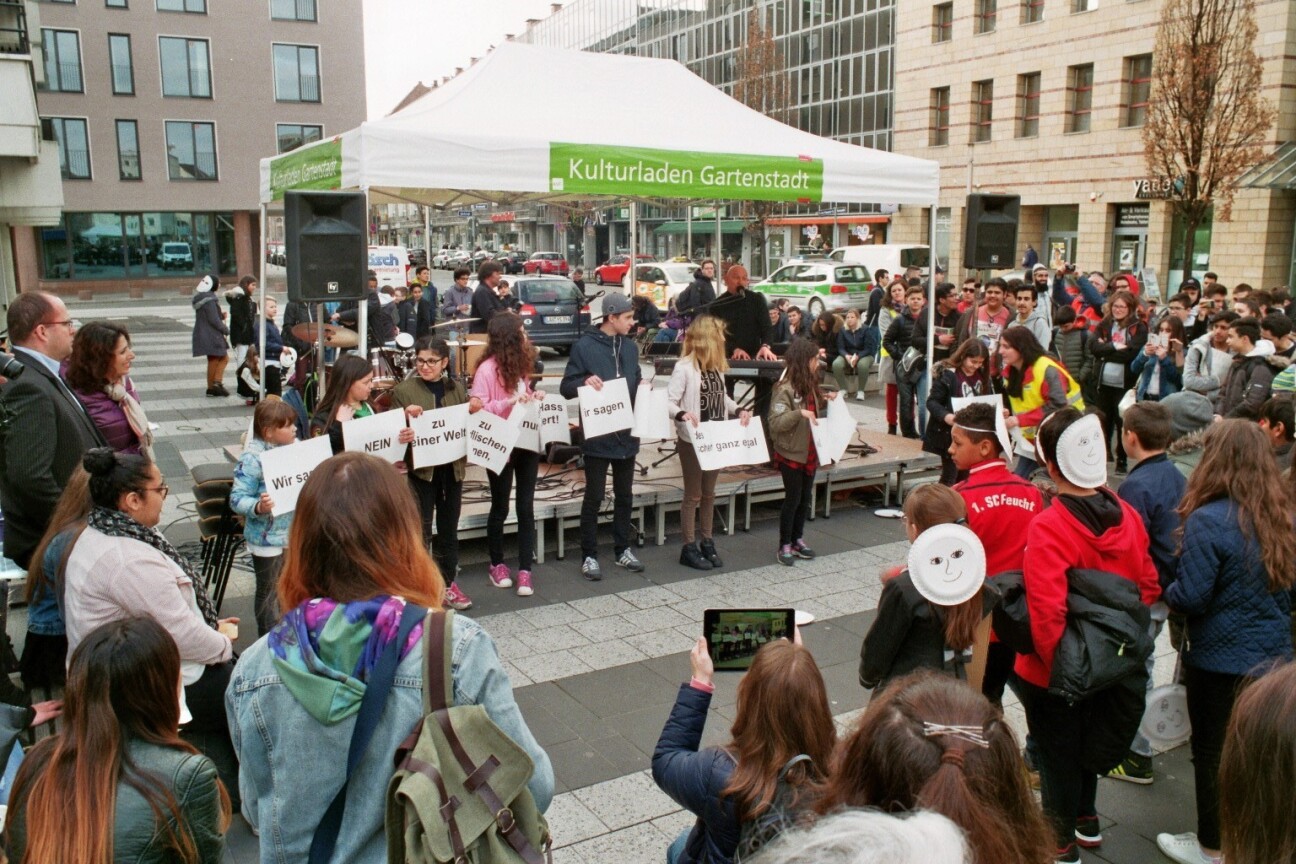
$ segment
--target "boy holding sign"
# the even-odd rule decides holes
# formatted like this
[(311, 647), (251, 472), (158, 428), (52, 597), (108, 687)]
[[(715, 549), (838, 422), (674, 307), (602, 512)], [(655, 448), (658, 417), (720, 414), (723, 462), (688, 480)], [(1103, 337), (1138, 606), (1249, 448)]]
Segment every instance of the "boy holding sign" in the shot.
[[(582, 575), (589, 581), (601, 580), (602, 572), (598, 561), (597, 520), (605, 494), (607, 474), (610, 468), (613, 478), (614, 510), (613, 533), (616, 564), (635, 572), (643, 572), (644, 566), (629, 548), (633, 494), (633, 475), (640, 441), (631, 434), (633, 414), (629, 411), (631, 420), (623, 429), (585, 438), (582, 445), (585, 476), (585, 490), (581, 514)], [(634, 316), (630, 301), (624, 294), (611, 293), (604, 298), (602, 322), (597, 330), (587, 331), (572, 349), (560, 387), (561, 394), (569, 399), (578, 397), (580, 388), (589, 387), (595, 395), (603, 390), (605, 382), (623, 378), (630, 404), (619, 408), (632, 408), (640, 377), (637, 346), (627, 335), (633, 326)], [(586, 428), (585, 403), (582, 399), (582, 425)], [(603, 405), (597, 411), (612, 411), (617, 406)]]
[[(457, 586), (458, 556), (457, 528), (461, 510), (462, 485), (466, 470), (466, 458), (459, 458), (451, 463), (412, 469), (407, 476), (419, 505), (422, 520), (424, 545), (430, 548), (447, 584), (443, 605), (458, 610), (471, 608), (471, 599)], [(468, 396), (463, 384), (447, 375), (450, 352), (445, 340), (425, 335), (416, 344), (415, 374), (401, 383), (392, 392), (393, 407), (405, 409), (412, 418), (425, 412), (468, 403)], [(434, 517), (436, 526), (436, 540), (433, 544)]]
[(258, 636), (262, 636), (278, 622), (277, 605), (273, 600), (292, 519), (292, 512), (278, 516), (272, 515), (273, 503), (267, 489), (261, 457), (268, 450), (293, 443), (296, 439), (296, 410), (275, 396), (268, 396), (256, 406), (253, 417), (253, 433), (235, 468), (230, 497), (230, 508), (243, 516), (245, 542), (253, 561), (255, 581), (254, 606)]

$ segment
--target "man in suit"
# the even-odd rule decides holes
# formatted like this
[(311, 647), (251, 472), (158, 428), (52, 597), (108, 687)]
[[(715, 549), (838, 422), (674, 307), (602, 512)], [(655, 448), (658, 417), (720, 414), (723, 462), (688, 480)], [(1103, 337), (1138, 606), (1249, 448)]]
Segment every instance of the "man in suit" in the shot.
[(104, 438), (58, 374), (59, 364), (71, 355), (74, 331), (71, 317), (61, 298), (44, 292), (23, 292), (8, 306), (7, 323), (14, 356), (25, 366), (24, 373), (0, 387), (0, 503), (5, 519), (4, 555), (26, 569), (68, 480), (88, 449), (105, 445)]

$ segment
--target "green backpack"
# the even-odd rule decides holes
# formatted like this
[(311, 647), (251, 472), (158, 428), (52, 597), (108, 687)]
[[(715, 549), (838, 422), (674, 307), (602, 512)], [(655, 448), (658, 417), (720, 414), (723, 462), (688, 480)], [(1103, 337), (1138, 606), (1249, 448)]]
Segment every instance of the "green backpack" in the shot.
[(424, 716), (396, 751), (394, 772), (386, 796), (386, 828), (389, 864), (427, 864), (452, 861), (458, 864), (494, 864), (498, 862), (544, 863), (551, 860), (549, 828), (527, 787), (535, 766), (525, 750), (500, 730), (481, 705), (455, 706), (451, 673), (453, 611), (429, 611), (424, 623)]

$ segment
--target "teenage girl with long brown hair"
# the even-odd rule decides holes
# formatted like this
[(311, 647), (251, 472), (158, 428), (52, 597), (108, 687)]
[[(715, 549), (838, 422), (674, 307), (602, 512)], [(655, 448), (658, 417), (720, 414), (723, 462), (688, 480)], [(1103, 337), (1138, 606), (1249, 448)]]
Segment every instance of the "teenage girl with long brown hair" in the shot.
[[(907, 569), (886, 581), (879, 603), (877, 616), (863, 642), (859, 672), (859, 683), (877, 694), (890, 680), (922, 668), (949, 672), (960, 678), (964, 659), (973, 644), (976, 628), (988, 611), (984, 586), (971, 598), (955, 606), (942, 606), (927, 600), (919, 593)], [(933, 484), (920, 487), (907, 496), (904, 503), (904, 520), (909, 539), (912, 543), (922, 532), (936, 525), (966, 522), (967, 512), (963, 497), (948, 486)]]
[[(532, 595), (532, 571), (535, 554), (534, 494), (538, 473), (539, 453), (514, 447), (502, 472), (487, 471), (492, 504), (488, 515), (487, 534), (490, 562), (489, 578), (494, 587), (507, 589), (515, 584), (504, 558), (503, 535), (515, 478), (519, 567), (516, 584), (519, 597)], [(491, 318), (487, 328), (488, 344), (482, 360), (474, 373), (469, 403), (471, 412), (483, 409), (504, 419), (510, 416), (516, 405), (541, 400), (544, 394), (535, 390), (530, 379), (535, 367), (536, 349), (527, 336), (521, 319), (513, 312), (500, 312)]]
[(844, 808), (873, 808), (890, 813), (930, 810), (948, 817), (966, 832), (972, 861), (992, 864), (1040, 864), (1054, 859), (1051, 832), (1029, 786), (1017, 742), (1003, 715), (983, 696), (964, 683), (929, 672), (919, 672), (896, 681), (869, 704), (857, 728), (838, 748), (829, 780), (816, 808), (822, 815)]
[(10, 860), (17, 863), (103, 864), (128, 860), (166, 860), (194, 864), (222, 861), (225, 834), (230, 818), (230, 801), (213, 763), (178, 736), (180, 657), (175, 641), (158, 623), (148, 616), (129, 616), (98, 626), (83, 638), (72, 655), (68, 671), (61, 733), (38, 743), (27, 756), (15, 780), (5, 831), (5, 848)]
[(825, 773), (837, 739), (823, 680), (812, 654), (803, 646), (781, 638), (767, 643), (757, 652), (751, 666), (738, 685), (735, 720), (731, 728), (731, 742), (724, 747), (699, 749), (713, 690), (714, 667), (704, 640), (699, 638), (691, 654), (692, 680), (681, 686), (675, 705), (663, 730), (652, 759), (653, 779), (667, 794), (698, 817), (696, 824), (678, 837), (667, 853), (668, 864), (693, 864), (697, 862), (730, 862), (737, 851), (741, 824), (760, 818), (768, 809), (774, 797), (780, 774), (797, 755), (809, 756), (787, 768), (785, 779), (795, 791), (792, 810), (809, 810), (819, 792), (819, 778)]
[(798, 339), (793, 341), (784, 357), (786, 371), (773, 392), (768, 422), (774, 461), (782, 475), (785, 491), (780, 520), (780, 537), (777, 561), (791, 567), (797, 558), (812, 559), (816, 555), (803, 540), (804, 525), (808, 514), (818, 461), (810, 426), (826, 413), (827, 400), (836, 397), (836, 392), (826, 393), (820, 387), (820, 360), (818, 347), (812, 340)]
[(1177, 862), (1200, 862), (1219, 858), (1221, 847), (1218, 772), (1230, 714), (1239, 691), (1270, 667), (1292, 658), (1291, 591), (1296, 581), (1296, 537), (1292, 524), (1292, 503), (1287, 483), (1273, 468), (1271, 451), (1264, 432), (1253, 422), (1237, 419), (1216, 423), (1205, 435), (1203, 459), (1191, 476), (1179, 508), (1182, 524), (1177, 578), (1166, 588), (1164, 598), (1172, 611), (1186, 616), (1188, 633), (1180, 656), (1191, 724), (1197, 817), (1197, 833), (1159, 834), (1158, 847)]

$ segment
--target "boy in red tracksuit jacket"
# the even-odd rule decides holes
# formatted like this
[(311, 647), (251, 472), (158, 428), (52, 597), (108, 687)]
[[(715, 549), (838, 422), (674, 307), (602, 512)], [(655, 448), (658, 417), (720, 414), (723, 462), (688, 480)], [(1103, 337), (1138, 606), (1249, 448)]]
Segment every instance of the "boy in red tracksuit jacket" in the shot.
[[(1051, 505), (1030, 523), (1023, 565), (1025, 589), (1035, 653), (1017, 656), (1015, 668), (1030, 733), (1037, 747), (1043, 807), (1058, 833), (1058, 862), (1079, 862), (1078, 844), (1092, 849), (1103, 842), (1096, 810), (1097, 775), (1081, 764), (1087, 740), (1104, 735), (1103, 719), (1088, 709), (1086, 700), (1074, 703), (1048, 692), (1055, 652), (1064, 632), (1067, 615), (1067, 570), (1077, 568), (1105, 571), (1137, 583), (1142, 602), (1149, 606), (1161, 596), (1158, 575), (1149, 553), (1148, 535), (1137, 512), (1105, 486), (1106, 474), (1100, 427), (1096, 417), (1066, 408), (1052, 414), (1041, 426), (1037, 442), (1049, 474), (1059, 490)], [(1070, 426), (1087, 424), (1063, 440)], [(1070, 467), (1064, 472), (1059, 466), (1059, 449), (1064, 451), (1062, 462)]]
[[(959, 471), (968, 471), (968, 479), (952, 487), (965, 499), (969, 527), (982, 542), (986, 554), (987, 576), (1022, 569), (1028, 527), (1035, 516), (1044, 510), (1044, 501), (1038, 487), (1009, 471), (995, 428), (995, 407), (984, 403), (974, 403), (956, 412), (951, 432), (950, 456)], [(1017, 655), (992, 634), (983, 681), (982, 694), (999, 705)]]

